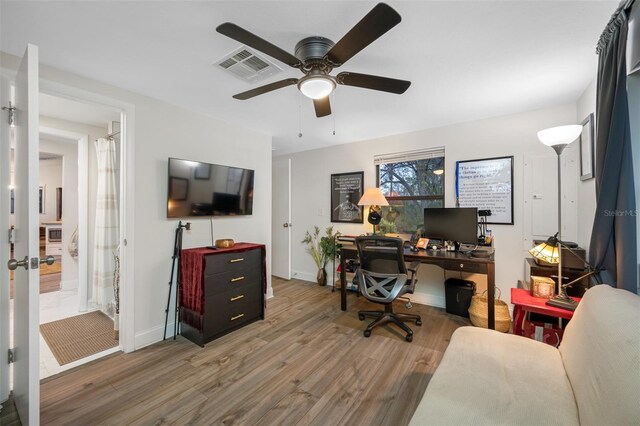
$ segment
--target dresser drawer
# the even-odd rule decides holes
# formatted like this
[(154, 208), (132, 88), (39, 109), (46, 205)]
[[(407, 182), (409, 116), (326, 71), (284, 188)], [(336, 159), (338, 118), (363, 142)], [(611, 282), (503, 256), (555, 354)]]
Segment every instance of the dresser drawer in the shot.
[(204, 332), (205, 337), (209, 337), (225, 330), (258, 318), (262, 315), (262, 304), (261, 289), (255, 288), (250, 288), (245, 291), (230, 291), (216, 295), (205, 303), (205, 311)]
[(224, 253), (205, 256), (204, 276), (225, 272), (242, 272), (251, 269), (261, 269), (261, 249), (255, 249), (246, 251), (233, 253)]
[(452, 260), (444, 262), (444, 270), (454, 270), (473, 273), (486, 273), (486, 264), (468, 262), (464, 260)]
[(241, 271), (227, 272), (211, 275), (204, 276), (204, 290), (205, 298), (209, 295), (214, 295), (226, 292), (249, 287), (253, 287), (262, 289), (262, 276), (261, 269), (255, 268), (252, 268)]

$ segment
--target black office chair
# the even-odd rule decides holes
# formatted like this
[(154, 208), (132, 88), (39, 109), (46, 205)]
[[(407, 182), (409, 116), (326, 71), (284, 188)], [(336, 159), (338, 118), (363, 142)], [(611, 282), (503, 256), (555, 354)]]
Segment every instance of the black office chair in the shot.
[(408, 269), (404, 261), (403, 248), (403, 241), (398, 238), (392, 238), (377, 236), (362, 236), (356, 238), (356, 243), (360, 264), (359, 268), (356, 272), (360, 293), (370, 301), (384, 305), (384, 311), (358, 311), (358, 317), (362, 322), (366, 316), (377, 318), (363, 331), (364, 337), (369, 337), (373, 328), (390, 322), (395, 324), (407, 333), (405, 339), (411, 343), (413, 336), (413, 331), (403, 321), (415, 321), (416, 325), (422, 325), (421, 317), (415, 314), (395, 313), (391, 303), (405, 293), (413, 293), (417, 279), (416, 274), (420, 262), (413, 262)]

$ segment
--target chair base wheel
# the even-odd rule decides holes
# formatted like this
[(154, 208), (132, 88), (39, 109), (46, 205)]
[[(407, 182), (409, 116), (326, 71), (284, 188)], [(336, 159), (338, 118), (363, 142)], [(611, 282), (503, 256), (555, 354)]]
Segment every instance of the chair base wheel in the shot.
[(421, 326), (422, 324), (422, 323), (421, 319), (417, 319), (415, 322), (416, 325)]
[(371, 333), (371, 331), (369, 330), (364, 330), (364, 332), (363, 333), (365, 337), (370, 337)]
[(359, 314), (358, 317), (360, 321), (364, 321), (365, 320), (365, 316), (363, 314)]
[(408, 342), (412, 342), (413, 338), (413, 334), (407, 334), (405, 338), (406, 341)]

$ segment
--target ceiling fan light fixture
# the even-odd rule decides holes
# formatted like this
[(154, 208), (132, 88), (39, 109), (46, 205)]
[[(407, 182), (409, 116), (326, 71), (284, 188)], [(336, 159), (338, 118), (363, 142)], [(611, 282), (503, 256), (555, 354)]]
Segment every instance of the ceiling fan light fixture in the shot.
[(321, 99), (327, 96), (335, 89), (336, 85), (335, 81), (330, 76), (322, 75), (310, 75), (299, 79), (298, 87), (302, 94), (312, 99)]

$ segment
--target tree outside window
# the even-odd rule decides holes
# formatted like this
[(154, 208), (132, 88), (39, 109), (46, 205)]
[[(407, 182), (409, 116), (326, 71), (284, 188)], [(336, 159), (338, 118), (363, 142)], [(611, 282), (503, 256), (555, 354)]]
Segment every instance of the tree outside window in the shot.
[(421, 232), (424, 227), (424, 208), (444, 207), (444, 156), (426, 159), (383, 164), (376, 166), (376, 170), (378, 185), (390, 204), (382, 208), (382, 221), (380, 225), (381, 233), (412, 233)]

